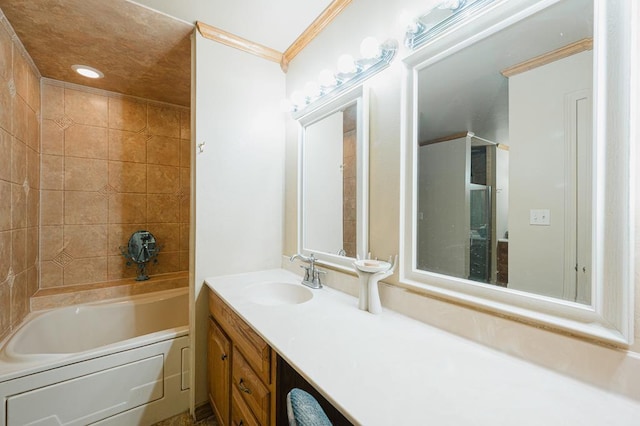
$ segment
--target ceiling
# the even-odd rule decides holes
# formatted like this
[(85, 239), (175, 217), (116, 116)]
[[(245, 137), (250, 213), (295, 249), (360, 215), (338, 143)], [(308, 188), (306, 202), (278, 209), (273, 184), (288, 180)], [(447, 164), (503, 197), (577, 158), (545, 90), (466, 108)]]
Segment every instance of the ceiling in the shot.
[(593, 2), (582, 0), (567, 0), (556, 4), (492, 35), (420, 71), (419, 106), (419, 141), (428, 141), (467, 131), (473, 132), (478, 136), (500, 143), (509, 144), (508, 79), (501, 74), (502, 70), (519, 63), (562, 47), (582, 39), (593, 37)]
[[(272, 0), (268, 2), (252, 0), (223, 1), (219, 0), (143, 0), (136, 2), (125, 0), (46, 0), (30, 1), (0, 0), (0, 8), (12, 26), (41, 73), (44, 77), (179, 105), (190, 106), (191, 52), (190, 36), (194, 22), (198, 20), (249, 40), (283, 52), (331, 2), (330, 0)], [(101, 70), (105, 75), (104, 79), (92, 80), (79, 76), (70, 67), (75, 64), (84, 64)]]

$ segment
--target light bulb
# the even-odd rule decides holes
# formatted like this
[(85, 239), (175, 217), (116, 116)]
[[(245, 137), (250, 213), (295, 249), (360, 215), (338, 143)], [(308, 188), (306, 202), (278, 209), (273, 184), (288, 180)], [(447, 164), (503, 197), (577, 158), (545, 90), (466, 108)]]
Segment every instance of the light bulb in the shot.
[(305, 106), (307, 102), (305, 94), (300, 91), (294, 91), (291, 95), (290, 100), (291, 98), (291, 102), (297, 107)]
[(378, 41), (375, 37), (366, 37), (362, 42), (360, 46), (360, 52), (363, 57), (369, 59), (375, 58), (379, 55), (380, 49), (380, 45)]
[(342, 54), (338, 59), (337, 67), (339, 72), (342, 73), (347, 74), (355, 72), (357, 69), (355, 64), (354, 59), (351, 55), (347, 54)]
[(72, 69), (79, 74), (85, 77), (95, 79), (103, 78), (104, 74), (100, 71), (92, 67), (84, 65), (72, 65)]
[(321, 86), (326, 87), (331, 87), (335, 86), (336, 82), (335, 76), (334, 75), (332, 71), (328, 69), (323, 69), (319, 74), (318, 79)]
[(321, 89), (319, 83), (315, 81), (309, 81), (305, 86), (304, 91), (307, 97), (313, 99), (318, 97), (321, 93)]

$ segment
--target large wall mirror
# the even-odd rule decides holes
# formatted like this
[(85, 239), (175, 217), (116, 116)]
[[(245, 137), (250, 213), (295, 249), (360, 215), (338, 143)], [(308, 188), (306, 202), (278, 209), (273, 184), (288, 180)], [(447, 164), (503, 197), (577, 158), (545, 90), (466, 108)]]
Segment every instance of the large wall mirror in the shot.
[(306, 254), (314, 253), (321, 261), (340, 267), (349, 267), (354, 258), (363, 256), (367, 252), (368, 218), (367, 204), (368, 170), (368, 105), (366, 91), (361, 85), (328, 103), (299, 118), (300, 128), (299, 157), (299, 251)]
[(408, 71), (406, 171), (406, 192), (402, 282), (473, 303), (547, 322), (564, 328), (626, 345), (632, 340), (630, 255), (629, 156), (629, 21), (626, 3), (583, 0), (490, 2), (477, 16), (457, 23), (456, 27), (429, 42), (405, 60)]

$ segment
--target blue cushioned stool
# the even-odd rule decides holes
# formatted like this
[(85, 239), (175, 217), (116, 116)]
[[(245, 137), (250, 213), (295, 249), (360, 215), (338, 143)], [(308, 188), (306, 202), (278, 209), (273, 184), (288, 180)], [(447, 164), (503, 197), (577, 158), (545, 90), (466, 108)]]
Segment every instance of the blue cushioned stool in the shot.
[(298, 388), (293, 388), (287, 395), (286, 401), (289, 424), (291, 426), (332, 426), (332, 424), (315, 398), (308, 393)]

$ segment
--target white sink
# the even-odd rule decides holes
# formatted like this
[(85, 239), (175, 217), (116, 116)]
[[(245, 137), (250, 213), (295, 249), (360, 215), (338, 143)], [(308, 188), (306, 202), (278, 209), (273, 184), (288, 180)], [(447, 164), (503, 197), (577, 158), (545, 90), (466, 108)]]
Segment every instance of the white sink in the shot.
[(300, 304), (308, 301), (313, 298), (313, 291), (299, 284), (276, 282), (265, 282), (248, 286), (245, 290), (249, 293), (248, 298), (251, 302), (262, 305), (271, 306)]

